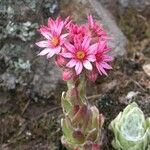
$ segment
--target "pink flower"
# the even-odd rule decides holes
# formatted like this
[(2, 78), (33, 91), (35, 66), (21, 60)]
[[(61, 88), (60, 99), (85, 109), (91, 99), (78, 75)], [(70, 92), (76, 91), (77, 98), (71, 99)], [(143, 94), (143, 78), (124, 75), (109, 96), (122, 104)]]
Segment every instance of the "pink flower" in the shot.
[(44, 48), (44, 50), (43, 50), (38, 54), (41, 55), (47, 55), (47, 58), (50, 58), (56, 54), (59, 54), (61, 51), (62, 45), (64, 44), (65, 38), (68, 34), (62, 34), (62, 32), (64, 25), (63, 21), (58, 17), (55, 22), (53, 19), (49, 18), (48, 23), (48, 27), (44, 26), (43, 26), (39, 29), (40, 33), (44, 36), (46, 40), (35, 43), (40, 47)]
[(96, 37), (103, 39), (108, 39), (107, 34), (102, 27), (102, 26), (95, 21), (94, 21), (92, 16), (90, 14), (88, 17), (88, 26), (90, 33), (91, 37), (95, 38)]
[(111, 49), (107, 47), (107, 45), (106, 41), (100, 41), (97, 46), (96, 50), (96, 54), (95, 55), (96, 59), (95, 64), (99, 74), (101, 75), (104, 74), (107, 76), (106, 70), (112, 69), (112, 67), (107, 63), (110, 62), (114, 59), (110, 56), (106, 54), (111, 50)]
[(65, 20), (64, 23), (64, 27), (65, 25), (66, 29), (68, 29), (72, 22), (71, 18), (70, 17), (69, 15)]
[(54, 20), (51, 18), (48, 19), (48, 26), (49, 30), (53, 33), (56, 33), (60, 35), (64, 26), (64, 22), (62, 21), (61, 17), (57, 17), (57, 18), (58, 19)]
[(67, 58), (71, 59), (70, 60), (67, 64), (66, 66), (69, 68), (71, 68), (75, 67), (76, 74), (78, 75), (82, 72), (83, 68), (83, 67), (88, 70), (92, 70), (93, 67), (92, 66), (91, 62), (94, 62), (95, 60), (95, 51), (94, 51), (95, 49), (95, 45), (91, 45), (90, 47), (90, 39), (89, 37), (85, 37), (83, 41), (84, 42), (74, 43), (74, 45), (73, 45), (68, 42), (64, 43), (65, 46), (68, 51), (68, 52), (60, 54), (64, 57)]
[(93, 82), (95, 82), (98, 76), (98, 73), (95, 67), (94, 66), (92, 71), (88, 71), (87, 76), (89, 79), (90, 80)]
[(70, 40), (73, 44), (75, 38), (77, 38), (77, 37), (81, 39), (79, 40), (83, 40), (83, 39), (86, 34), (86, 27), (83, 25), (79, 26), (75, 24), (71, 23), (68, 27)]

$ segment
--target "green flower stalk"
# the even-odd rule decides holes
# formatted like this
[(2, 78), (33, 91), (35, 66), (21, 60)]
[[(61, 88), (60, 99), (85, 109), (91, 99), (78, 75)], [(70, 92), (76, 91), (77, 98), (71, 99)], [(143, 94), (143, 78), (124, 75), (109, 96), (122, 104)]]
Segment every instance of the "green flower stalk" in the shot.
[(114, 138), (112, 142), (113, 147), (118, 150), (149, 150), (148, 147), (149, 144), (150, 146), (150, 118), (146, 119), (144, 118), (144, 114), (135, 102), (132, 103), (125, 108), (123, 112), (120, 112), (118, 116), (112, 121), (109, 127), (113, 132), (115, 137)]
[(85, 92), (86, 86), (86, 82), (83, 76), (80, 78), (76, 79), (76, 81), (69, 81), (67, 82), (68, 86), (68, 90), (67, 93), (63, 92), (61, 102), (65, 118), (61, 120), (62, 132), (63, 130), (62, 142), (66, 147), (69, 150), (99, 150), (100, 146), (101, 127), (102, 127), (104, 120), (103, 116), (98, 114), (99, 113), (98, 109), (94, 106), (90, 106), (86, 98), (86, 90)]

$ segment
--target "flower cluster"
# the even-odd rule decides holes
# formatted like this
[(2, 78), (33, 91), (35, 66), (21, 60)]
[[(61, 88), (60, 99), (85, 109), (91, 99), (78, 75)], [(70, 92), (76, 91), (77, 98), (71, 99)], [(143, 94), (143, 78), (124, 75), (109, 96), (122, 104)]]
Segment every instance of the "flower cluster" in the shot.
[(38, 54), (41, 55), (46, 55), (48, 59), (52, 57), (55, 57), (55, 61), (58, 67), (59, 66), (63, 71), (63, 80), (70, 80), (75, 78), (84, 73), (91, 81), (95, 81), (97, 78), (98, 74), (103, 75), (101, 74), (107, 75), (106, 69), (107, 70), (112, 69), (112, 68), (108, 63), (112, 61), (114, 59), (106, 53), (112, 50), (108, 47), (108, 42), (109, 38), (104, 30), (101, 25), (94, 21), (91, 15), (89, 15), (88, 18), (88, 23), (83, 25), (78, 25), (72, 22), (72, 21), (69, 17), (64, 21), (59, 17), (55, 20), (54, 20), (50, 18), (48, 20), (48, 25), (46, 26), (42, 26), (39, 30), (39, 31), (45, 38), (45, 40), (35, 43), (40, 47), (45, 49)]

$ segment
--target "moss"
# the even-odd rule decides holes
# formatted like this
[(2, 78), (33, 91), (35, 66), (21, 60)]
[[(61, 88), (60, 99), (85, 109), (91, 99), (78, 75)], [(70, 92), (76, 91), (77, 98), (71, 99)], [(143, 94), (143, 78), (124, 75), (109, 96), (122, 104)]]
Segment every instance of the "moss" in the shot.
[(28, 5), (33, 11), (36, 11), (37, 3), (39, 1), (35, 0), (25, 0), (25, 1)]
[(22, 22), (17, 23), (15, 22), (9, 21), (7, 25), (6, 26), (2, 26), (1, 29), (2, 32), (0, 34), (0, 39), (11, 38), (16, 38), (16, 37), (22, 40), (23, 41), (28, 41), (32, 39), (35, 35), (35, 29), (39, 28), (38, 27), (38, 24), (36, 23), (32, 23), (28, 21), (26, 22), (20, 23)]

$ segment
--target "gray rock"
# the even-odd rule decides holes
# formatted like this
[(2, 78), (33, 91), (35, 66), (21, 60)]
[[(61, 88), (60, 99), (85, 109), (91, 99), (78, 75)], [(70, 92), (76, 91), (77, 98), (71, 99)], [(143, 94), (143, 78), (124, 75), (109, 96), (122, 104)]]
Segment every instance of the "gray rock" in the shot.
[(3, 73), (5, 74), (2, 74), (0, 78), (1, 78), (2, 84), (9, 90), (14, 90), (16, 87), (16, 77), (14, 75), (7, 73)]
[(57, 12), (58, 8), (58, 1), (56, 0), (50, 0), (52, 1), (48, 1), (46, 4), (45, 2), (44, 9), (46, 9), (47, 12), (46, 13), (50, 15), (51, 15)]
[(1, 65), (0, 70), (0, 74), (5, 72), (6, 68), (5, 60), (4, 56), (0, 53), (0, 67)]
[[(59, 79), (60, 81), (61, 76), (57, 68), (51, 60), (46, 60), (46, 58), (37, 57), (36, 51), (38, 48), (34, 48), (35, 42), (34, 37), (38, 34), (37, 29), (38, 25), (35, 23), (37, 15), (40, 11), (41, 20), (45, 13), (45, 9), (48, 9), (48, 16), (47, 18), (51, 15), (55, 14), (58, 9), (58, 4), (57, 0), (47, 0), (43, 3), (42, 1), (36, 0), (23, 0), (25, 1), (19, 0), (18, 1), (8, 0), (7, 2), (4, 0), (0, 0), (0, 32), (0, 44), (2, 39), (10, 38), (12, 39), (10, 43), (5, 43), (5, 40), (0, 46), (1, 54), (7, 56), (4, 58), (0, 56), (0, 62), (1, 66), (0, 73), (0, 86), (6, 89), (6, 93), (10, 90), (16, 90), (24, 88), (26, 85), (27, 92), (33, 99), (36, 99), (36, 96), (41, 99), (50, 97), (52, 93), (58, 85)], [(20, 39), (22, 41), (18, 42), (16, 41), (16, 37)], [(28, 42), (24, 43), (23, 41), (28, 41)], [(29, 41), (32, 41), (31, 44)]]
[(102, 5), (106, 5), (106, 6), (110, 4), (108, 3), (112, 3), (117, 1), (115, 0), (97, 0), (100, 1)]
[(58, 85), (60, 78), (61, 80), (61, 75), (58, 69), (53, 62), (53, 60), (46, 60), (46, 58), (42, 58), (40, 56), (37, 60), (39, 61), (36, 64), (33, 80), (32, 80), (31, 84), (33, 88), (34, 89), (32, 89), (34, 93), (38, 95), (39, 97), (48, 98), (51, 96), (53, 91), (55, 91), (55, 90)]
[[(99, 0), (72, 0), (71, 2), (69, 1), (62, 0), (62, 6), (61, 11), (64, 16), (68, 16), (68, 14), (70, 14), (74, 21), (78, 23), (87, 23), (87, 14), (92, 14), (94, 19), (97, 19), (97, 21), (101, 21), (100, 22), (104, 27), (112, 38), (112, 40), (110, 43), (110, 45), (113, 49), (111, 55), (117, 57), (117, 56), (121, 56), (125, 54), (125, 49), (127, 42), (127, 40), (123, 33), (117, 25), (114, 18), (113, 17), (107, 9), (101, 5), (101, 1)], [(81, 10), (83, 11), (80, 11)]]
[(150, 6), (150, 0), (118, 0), (118, 1), (122, 7), (132, 7), (139, 10), (143, 10), (148, 6)]
[[(28, 93), (27, 91), (28, 96), (35, 100), (35, 99), (39, 98), (37, 99), (49, 98), (55, 90), (58, 85), (60, 78), (61, 80), (61, 75), (58, 69), (55, 65), (53, 60), (48, 60), (44, 57), (37, 57), (37, 52), (35, 51), (39, 48), (36, 47), (36, 49), (34, 48), (29, 44), (22, 44), (22, 48), (18, 50), (22, 52), (22, 54), (18, 53), (17, 51), (16, 45), (11, 44), (13, 45), (11, 47), (9, 44), (9, 46), (11, 53), (7, 52), (8, 46), (5, 46), (1, 51), (2, 55), (7, 55), (7, 57), (3, 57), (2, 62), (6, 62), (7, 68), (4, 73), (0, 76), (1, 83), (2, 82), (1, 86), (6, 88), (8, 90), (12, 89), (16, 89), (16, 84), (17, 84), (19, 88), (24, 88), (22, 87), (26, 86)], [(18, 54), (16, 55), (14, 60), (14, 54)], [(7, 60), (5, 59), (9, 59), (9, 61)]]
[(120, 9), (125, 8), (133, 8), (140, 11), (144, 11), (144, 9), (148, 6), (150, 6), (150, 0), (97, 0), (99, 1), (105, 6), (110, 8), (113, 9), (113, 8), (115, 9), (122, 8)]
[(91, 5), (97, 14), (101, 22), (107, 30), (109, 34), (112, 38), (112, 42), (111, 40), (110, 45), (113, 49), (112, 53), (110, 54), (115, 57), (119, 56), (123, 56), (125, 53), (125, 49), (127, 42), (127, 40), (125, 36), (118, 26), (117, 25), (114, 18), (113, 17), (101, 4), (99, 1), (95, 0), (88, 0)]

